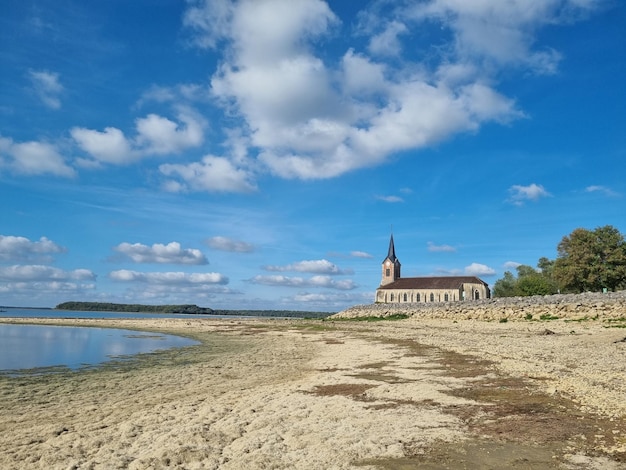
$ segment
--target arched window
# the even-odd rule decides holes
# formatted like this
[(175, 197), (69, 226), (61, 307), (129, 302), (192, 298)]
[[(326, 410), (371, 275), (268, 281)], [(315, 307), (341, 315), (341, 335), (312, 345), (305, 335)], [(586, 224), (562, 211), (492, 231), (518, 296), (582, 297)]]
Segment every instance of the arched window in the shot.
[(388, 267), (386, 270), (386, 277), (389, 277), (390, 275), (390, 270)]
[(447, 293), (445, 293), (444, 297), (444, 301), (447, 302), (449, 301), (449, 294)]
[(407, 302), (407, 293), (404, 293), (403, 299), (404, 297), (404, 302)]
[(432, 293), (430, 293), (430, 302), (434, 302), (434, 294)]
[(416, 296), (416, 302), (420, 302), (421, 300), (421, 298), (420, 293), (417, 293)]
[(478, 290), (475, 291), (475, 297), (474, 295), (475, 300), (479, 300), (480, 298), (480, 294)]
[(392, 292), (390, 295), (390, 301), (393, 302), (394, 300), (394, 295)]

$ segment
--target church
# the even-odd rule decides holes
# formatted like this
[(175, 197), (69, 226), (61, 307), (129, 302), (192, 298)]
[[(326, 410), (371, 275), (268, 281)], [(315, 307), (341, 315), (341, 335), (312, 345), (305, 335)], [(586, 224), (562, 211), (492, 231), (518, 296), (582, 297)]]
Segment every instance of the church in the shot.
[(490, 290), (487, 283), (474, 276), (411, 277), (401, 278), (401, 265), (395, 253), (394, 239), (392, 233), (387, 256), (382, 263), (382, 278), (381, 283), (376, 292), (375, 303), (415, 303), (464, 301), (490, 298)]

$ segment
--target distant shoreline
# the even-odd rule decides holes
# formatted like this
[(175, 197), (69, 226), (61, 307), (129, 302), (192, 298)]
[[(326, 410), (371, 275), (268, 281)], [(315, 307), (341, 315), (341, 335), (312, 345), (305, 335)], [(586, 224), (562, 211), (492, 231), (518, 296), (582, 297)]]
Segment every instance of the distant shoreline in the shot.
[(73, 301), (59, 304), (52, 310), (80, 311), (120, 312), (133, 313), (170, 314), (205, 315), (234, 316), (277, 317), (310, 318), (324, 318), (334, 314), (336, 312), (320, 312), (285, 310), (218, 310), (206, 307), (201, 307), (192, 304), (170, 305), (119, 304), (117, 303), (85, 302)]

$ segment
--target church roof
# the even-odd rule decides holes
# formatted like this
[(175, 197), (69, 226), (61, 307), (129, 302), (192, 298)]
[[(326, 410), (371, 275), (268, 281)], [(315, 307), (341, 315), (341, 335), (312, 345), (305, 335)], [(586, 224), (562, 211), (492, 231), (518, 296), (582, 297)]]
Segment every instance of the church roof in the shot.
[(386, 261), (388, 258), (391, 262), (395, 263), (397, 260), (397, 258), (395, 254), (395, 249), (393, 237), (393, 234), (391, 234), (388, 251), (387, 257), (382, 261)]
[(477, 277), (473, 276), (444, 276), (440, 277), (422, 277), (400, 278), (393, 282), (379, 287), (379, 289), (458, 289), (462, 287), (462, 285), (467, 283), (487, 285), (488, 284)]

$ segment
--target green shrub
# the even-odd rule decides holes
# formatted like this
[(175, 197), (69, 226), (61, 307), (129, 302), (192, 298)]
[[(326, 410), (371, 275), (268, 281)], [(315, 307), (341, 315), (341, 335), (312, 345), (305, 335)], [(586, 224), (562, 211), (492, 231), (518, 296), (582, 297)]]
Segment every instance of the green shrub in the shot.
[(541, 315), (540, 316), (540, 320), (557, 320), (561, 317), (550, 315), (552, 314), (543, 314)]

